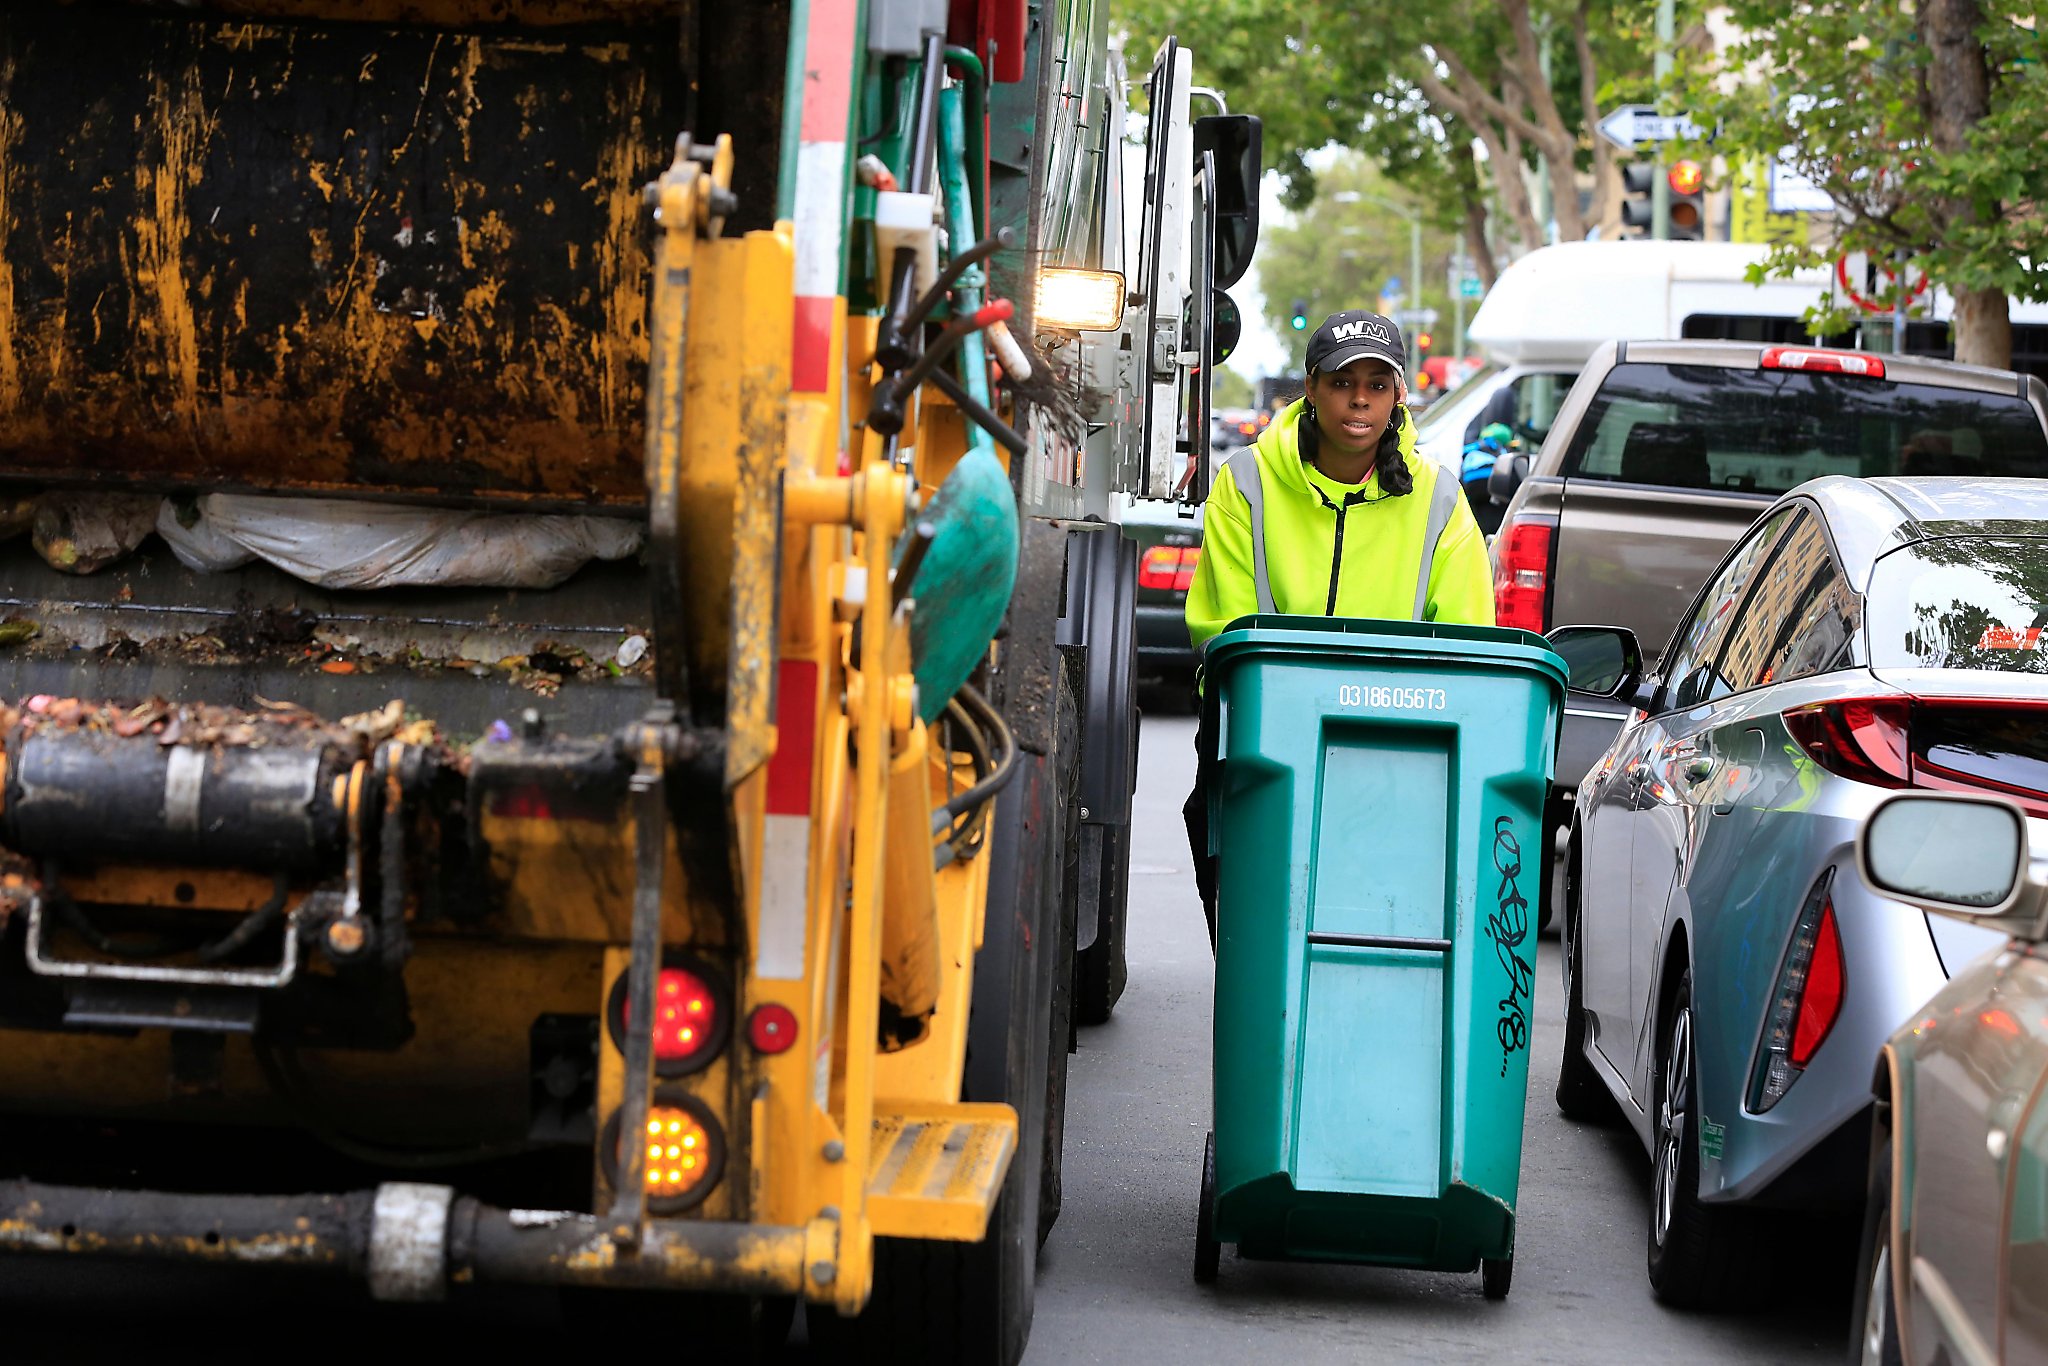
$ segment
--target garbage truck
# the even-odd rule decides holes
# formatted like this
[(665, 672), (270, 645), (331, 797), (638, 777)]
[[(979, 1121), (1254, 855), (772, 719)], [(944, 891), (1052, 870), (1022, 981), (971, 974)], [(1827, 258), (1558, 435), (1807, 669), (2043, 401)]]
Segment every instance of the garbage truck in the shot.
[(1038, 1249), (1058, 1212), (1066, 1059), (1078, 1022), (1105, 1018), (1121, 990), (1136, 722), (1131, 670), (1132, 549), (1113, 524), (1122, 495), (1196, 497), (1217, 316), (1256, 236), (1257, 121), (1189, 115), (1189, 55), (1170, 42), (1130, 81), (1101, 0), (111, 0), (0, 9), (0, 1124), (0, 1277), (31, 1255), (262, 1266), (360, 1280), (379, 1300), (435, 1300), (492, 1282), (560, 1288), (563, 1303), (682, 1316), (717, 1307), (753, 1347), (773, 1346), (803, 1305), (813, 1343), (853, 1358), (1013, 1363), (1024, 1349)]

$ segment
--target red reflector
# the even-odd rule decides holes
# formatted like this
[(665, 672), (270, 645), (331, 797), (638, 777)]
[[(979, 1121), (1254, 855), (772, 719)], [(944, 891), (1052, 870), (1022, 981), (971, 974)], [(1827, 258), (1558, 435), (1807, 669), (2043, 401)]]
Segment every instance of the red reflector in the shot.
[(1199, 546), (1162, 546), (1149, 547), (1141, 561), (1138, 577), (1139, 585), (1147, 589), (1185, 591), (1190, 587), (1199, 558)]
[(1883, 698), (1815, 704), (1785, 712), (1782, 717), (1789, 733), (1815, 763), (1838, 776), (1879, 786), (1896, 788), (1910, 785), (1908, 725), (1911, 704), (1904, 698)]
[(1501, 540), (1494, 586), (1497, 625), (1541, 633), (1547, 628), (1547, 590), (1556, 526), (1550, 521), (1518, 519), (1506, 529)]
[(795, 1042), (798, 1030), (796, 1017), (790, 1009), (780, 1004), (770, 1003), (759, 1007), (749, 1016), (748, 1027), (749, 1039), (755, 1049), (764, 1054), (777, 1054), (787, 1051)]
[(1836, 351), (1780, 346), (1764, 348), (1759, 367), (1766, 369), (1834, 373), (1877, 379), (1885, 379), (1885, 367), (1882, 359), (1865, 353)]
[(1804, 1068), (1828, 1034), (1839, 1015), (1843, 994), (1843, 957), (1831, 899), (1824, 906), (1800, 1004), (1789, 1056), (1795, 1066)]

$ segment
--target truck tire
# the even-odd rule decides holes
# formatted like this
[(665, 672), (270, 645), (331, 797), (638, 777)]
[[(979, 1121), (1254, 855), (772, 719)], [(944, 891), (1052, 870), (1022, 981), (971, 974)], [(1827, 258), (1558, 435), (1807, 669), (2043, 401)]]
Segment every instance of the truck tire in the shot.
[(1071, 974), (1073, 909), (1067, 868), (1067, 801), (1073, 782), (1062, 779), (1062, 763), (1073, 751), (1072, 694), (1056, 666), (1051, 681), (1055, 712), (1047, 754), (1019, 753), (1017, 774), (996, 801), (989, 840), (990, 886), (983, 944), (978, 952), (962, 1099), (1011, 1103), (1019, 1114), (1018, 1146), (983, 1241), (976, 1243), (890, 1238), (876, 1239), (874, 1286), (868, 1306), (855, 1320), (841, 1319), (829, 1306), (807, 1306), (808, 1333), (827, 1361), (887, 1362), (892, 1366), (1012, 1366), (1023, 1356), (1034, 1308), (1037, 1253), (1058, 1203), (1060, 1116), (1064, 1100), (1069, 1019), (1059, 1011), (1061, 974)]
[(1100, 883), (1098, 889), (1098, 928), (1095, 943), (1077, 953), (1076, 978), (1076, 1016), (1080, 1025), (1091, 1026), (1107, 1022), (1128, 981), (1127, 931), (1131, 833), (1130, 826), (1101, 826)]

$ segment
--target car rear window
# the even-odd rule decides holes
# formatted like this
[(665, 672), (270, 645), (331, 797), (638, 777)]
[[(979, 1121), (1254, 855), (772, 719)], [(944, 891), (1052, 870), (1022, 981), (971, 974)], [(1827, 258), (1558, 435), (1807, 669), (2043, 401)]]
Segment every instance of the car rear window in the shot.
[(1561, 464), (1565, 477), (1774, 495), (1821, 476), (1960, 475), (2048, 476), (2048, 440), (2031, 405), (2020, 397), (1832, 374), (1706, 366), (1631, 363), (1617, 366), (1602, 383)]
[(2048, 523), (2033, 523), (2030, 536), (1941, 538), (1917, 543), (1881, 556), (1873, 570), (1865, 608), (1871, 664), (1875, 667), (1924, 667), (2016, 673), (2048, 673), (2048, 548)]

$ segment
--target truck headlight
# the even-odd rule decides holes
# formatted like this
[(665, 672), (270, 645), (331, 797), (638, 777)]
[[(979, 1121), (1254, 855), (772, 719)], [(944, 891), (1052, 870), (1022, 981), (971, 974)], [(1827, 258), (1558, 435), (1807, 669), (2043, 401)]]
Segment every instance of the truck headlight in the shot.
[(1120, 272), (1069, 268), (1048, 268), (1039, 273), (1033, 322), (1040, 330), (1115, 331), (1122, 323), (1126, 297), (1124, 278)]

